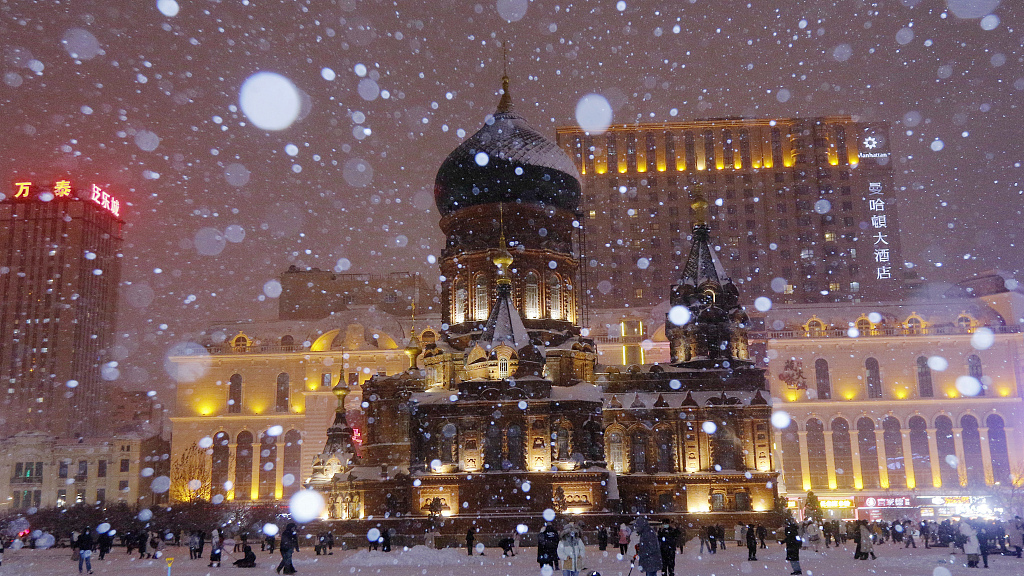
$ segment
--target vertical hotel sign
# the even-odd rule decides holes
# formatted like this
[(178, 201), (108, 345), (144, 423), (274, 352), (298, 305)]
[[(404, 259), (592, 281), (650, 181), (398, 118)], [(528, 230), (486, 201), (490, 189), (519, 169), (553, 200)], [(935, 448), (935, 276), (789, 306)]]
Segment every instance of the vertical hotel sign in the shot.
[(868, 205), (870, 239), (872, 243), (872, 253), (876, 281), (886, 281), (894, 279), (893, 262), (899, 261), (894, 248), (890, 243), (895, 240), (895, 232), (890, 227), (890, 218), (895, 198), (891, 189), (891, 179), (887, 171), (873, 170), (871, 168), (888, 166), (890, 161), (890, 151), (887, 125), (881, 124), (869, 124), (863, 126), (859, 132), (858, 151), (859, 168), (865, 169), (864, 177), (867, 181), (866, 198)]
[[(12, 198), (19, 200), (28, 200), (33, 199), (41, 201), (48, 201), (59, 198), (72, 198), (72, 183), (68, 180), (61, 180), (53, 183), (49, 190), (28, 181), (14, 183)], [(120, 200), (96, 184), (92, 184), (87, 192), (81, 195), (82, 199), (90, 201), (101, 207), (116, 217), (120, 218)]]

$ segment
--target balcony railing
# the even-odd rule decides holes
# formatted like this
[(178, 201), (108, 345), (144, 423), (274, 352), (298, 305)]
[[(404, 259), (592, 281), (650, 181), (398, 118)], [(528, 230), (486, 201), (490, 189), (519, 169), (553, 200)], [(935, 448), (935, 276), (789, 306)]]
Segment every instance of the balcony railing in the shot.
[(33, 476), (29, 477), (21, 476), (16, 476), (11, 478), (10, 482), (12, 485), (16, 484), (23, 485), (27, 484), (31, 485), (36, 484), (42, 484), (42, 476)]
[(300, 345), (261, 345), (238, 346), (220, 345), (211, 345), (206, 347), (207, 351), (212, 355), (237, 354), (257, 354), (288, 353), (302, 351), (305, 349)]
[[(972, 335), (977, 329), (968, 329), (950, 326), (914, 329), (902, 328), (877, 328), (858, 332), (857, 337), (899, 336), (903, 337), (914, 336), (959, 335)], [(797, 330), (766, 331), (752, 332), (748, 335), (750, 339), (802, 339), (825, 338), (851, 338), (848, 329), (811, 330), (813, 331)], [(990, 326), (984, 327), (996, 334), (1016, 334), (1021, 333), (1021, 328), (1018, 324), (1009, 326)]]

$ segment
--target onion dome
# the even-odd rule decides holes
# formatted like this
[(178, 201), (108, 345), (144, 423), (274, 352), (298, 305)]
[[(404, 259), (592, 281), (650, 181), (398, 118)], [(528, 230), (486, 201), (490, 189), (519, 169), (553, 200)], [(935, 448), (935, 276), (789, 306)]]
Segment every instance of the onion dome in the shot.
[(577, 211), (581, 195), (580, 176), (573, 162), (557, 144), (547, 139), (527, 124), (524, 118), (513, 111), (508, 88), (508, 78), (504, 76), (502, 98), (495, 113), (487, 118), (485, 125), (449, 154), (438, 170), (435, 181), (435, 202), (442, 217), (469, 206), (497, 203), (530, 203)]

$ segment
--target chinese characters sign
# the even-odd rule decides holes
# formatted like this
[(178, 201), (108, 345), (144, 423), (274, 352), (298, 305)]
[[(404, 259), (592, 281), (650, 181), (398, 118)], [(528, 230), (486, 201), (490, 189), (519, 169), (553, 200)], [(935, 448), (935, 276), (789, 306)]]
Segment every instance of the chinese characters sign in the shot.
[[(67, 180), (61, 180), (54, 183), (49, 191), (41, 189), (31, 182), (15, 182), (13, 189), (13, 199), (26, 199), (35, 198), (45, 200), (56, 198), (69, 198), (73, 196), (71, 182)], [(120, 201), (97, 185), (92, 184), (87, 194), (82, 197), (103, 208), (115, 216), (120, 218)], [(42, 195), (48, 192), (52, 193), (52, 198), (47, 198)]]
[(883, 182), (869, 182), (867, 199), (870, 218), (871, 239), (873, 243), (873, 256), (876, 267), (876, 280), (890, 280), (893, 276), (891, 260), (893, 259), (890, 250), (890, 230), (888, 226), (887, 203), (884, 192)]
[(894, 497), (857, 497), (861, 507), (872, 508), (902, 508), (913, 507), (911, 498), (906, 496), (898, 496)]

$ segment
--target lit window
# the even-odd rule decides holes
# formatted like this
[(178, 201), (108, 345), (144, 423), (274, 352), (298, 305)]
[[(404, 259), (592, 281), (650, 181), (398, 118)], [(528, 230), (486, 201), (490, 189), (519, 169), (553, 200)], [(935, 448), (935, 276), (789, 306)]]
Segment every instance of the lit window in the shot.
[(840, 283), (836, 282), (830, 282), (829, 287), (830, 291), (835, 292), (840, 290)]
[(860, 287), (859, 282), (851, 282), (850, 285), (850, 292), (858, 292)]
[(826, 232), (824, 236), (825, 240), (825, 241), (832, 242), (836, 240), (836, 236), (834, 232)]

